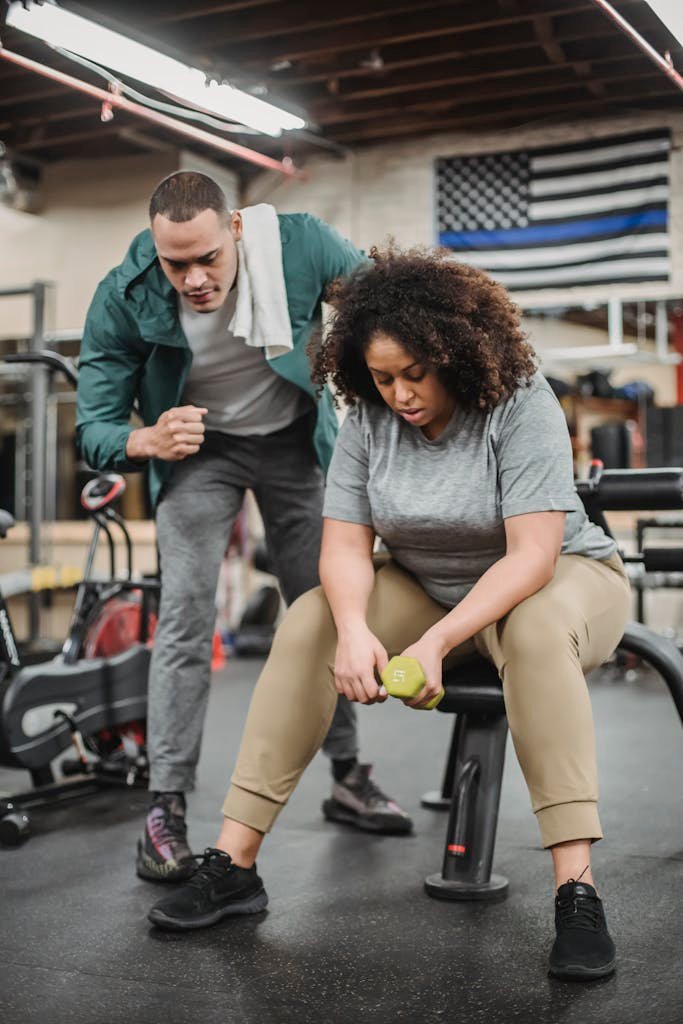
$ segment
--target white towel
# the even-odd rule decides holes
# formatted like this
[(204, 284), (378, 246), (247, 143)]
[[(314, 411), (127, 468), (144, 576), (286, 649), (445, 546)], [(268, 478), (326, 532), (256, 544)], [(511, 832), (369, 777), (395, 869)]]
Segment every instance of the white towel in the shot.
[(243, 339), (248, 346), (265, 348), (269, 360), (293, 349), (292, 329), (289, 316), (282, 261), (282, 252), (278, 220), (274, 207), (266, 203), (241, 210), (243, 226), (242, 239), (237, 242), (238, 257), (237, 300), (235, 312), (229, 327), (234, 335)]

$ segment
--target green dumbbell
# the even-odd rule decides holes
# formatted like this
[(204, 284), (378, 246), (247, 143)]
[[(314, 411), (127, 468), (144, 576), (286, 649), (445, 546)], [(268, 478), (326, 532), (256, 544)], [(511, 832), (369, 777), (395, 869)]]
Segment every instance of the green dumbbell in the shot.
[[(390, 695), (404, 701), (414, 698), (421, 690), (425, 684), (426, 680), (421, 664), (417, 659), (405, 656), (395, 656), (390, 660), (385, 668), (381, 673), (381, 680)], [(443, 689), (420, 710), (433, 710), (443, 698), (445, 691)]]

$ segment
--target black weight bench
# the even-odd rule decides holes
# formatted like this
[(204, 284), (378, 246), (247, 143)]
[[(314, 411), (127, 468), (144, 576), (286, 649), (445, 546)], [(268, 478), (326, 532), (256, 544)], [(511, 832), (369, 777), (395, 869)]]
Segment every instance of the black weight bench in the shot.
[[(484, 658), (476, 657), (444, 671), (443, 683), (445, 694), (437, 711), (456, 714), (441, 790), (427, 793), (422, 798), (423, 807), (450, 811), (441, 873), (429, 875), (424, 883), (427, 893), (435, 898), (455, 900), (494, 900), (506, 898), (508, 880), (491, 872), (494, 851), (508, 727), (501, 684), (495, 667)], [(601, 509), (683, 508), (683, 470), (648, 470), (606, 471), (594, 480), (578, 484), (577, 488), (591, 518), (609, 532)], [(683, 725), (683, 656), (672, 642), (639, 623), (629, 623), (618, 649), (636, 655), (658, 672), (668, 687)]]

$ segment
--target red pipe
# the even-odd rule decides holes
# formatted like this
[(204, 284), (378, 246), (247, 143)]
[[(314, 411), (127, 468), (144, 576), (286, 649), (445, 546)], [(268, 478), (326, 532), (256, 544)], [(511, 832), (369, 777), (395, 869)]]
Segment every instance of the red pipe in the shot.
[(622, 31), (626, 33), (655, 64), (676, 84), (679, 89), (683, 90), (683, 78), (675, 69), (671, 60), (658, 53), (633, 27), (625, 18), (617, 12), (607, 0), (593, 0), (604, 11), (607, 16), (617, 24)]
[(306, 180), (306, 173), (296, 168), (292, 160), (286, 156), (281, 162), (263, 154), (217, 136), (194, 126), (185, 124), (173, 118), (134, 102), (114, 91), (108, 91), (29, 59), (6, 49), (0, 45), (0, 57), (12, 63), (59, 83), (70, 87), (100, 101), (103, 105), (104, 120), (107, 112), (114, 106), (206, 145), (211, 146), (231, 155), (271, 170), (275, 170), (289, 177)]

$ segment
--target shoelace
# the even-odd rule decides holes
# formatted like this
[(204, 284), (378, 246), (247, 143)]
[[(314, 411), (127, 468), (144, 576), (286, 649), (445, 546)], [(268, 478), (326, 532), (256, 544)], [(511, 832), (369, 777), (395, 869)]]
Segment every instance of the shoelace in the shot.
[[(193, 859), (201, 862), (186, 884), (193, 887), (201, 889), (206, 883), (223, 879), (226, 871), (225, 854), (213, 848), (207, 848), (203, 854), (193, 854)], [(233, 862), (230, 860), (230, 868)]]
[(557, 897), (556, 903), (561, 923), (566, 927), (598, 930), (601, 923), (601, 915), (597, 905), (599, 898), (588, 896), (575, 896), (565, 898)]
[(369, 774), (366, 774), (362, 781), (360, 788), (360, 794), (363, 800), (368, 804), (374, 802), (385, 803), (387, 799), (385, 795), (372, 779)]

